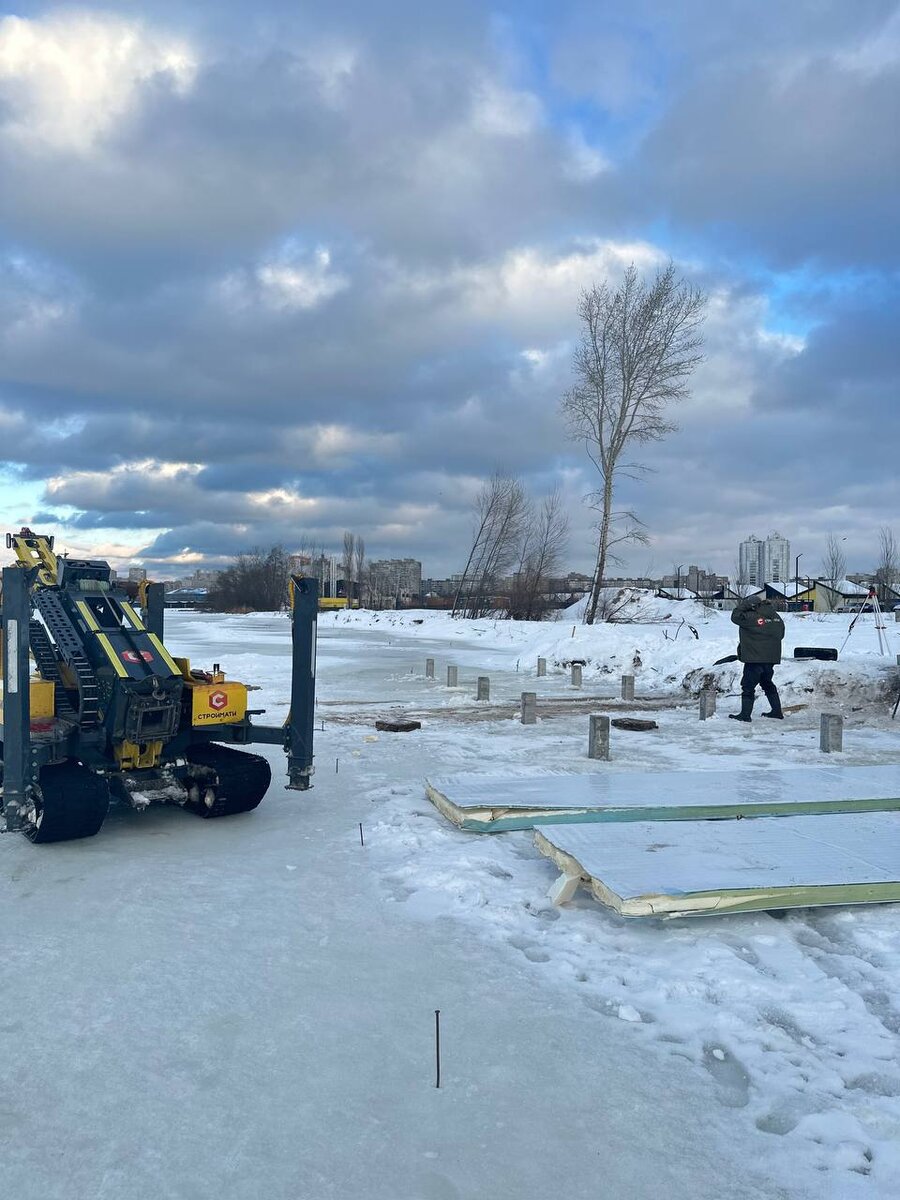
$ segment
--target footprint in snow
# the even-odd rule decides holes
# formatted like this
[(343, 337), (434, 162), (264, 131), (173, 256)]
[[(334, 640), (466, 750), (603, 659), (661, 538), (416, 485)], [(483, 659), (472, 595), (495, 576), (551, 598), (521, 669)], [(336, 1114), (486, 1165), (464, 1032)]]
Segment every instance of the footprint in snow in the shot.
[(702, 1062), (715, 1083), (719, 1100), (727, 1107), (738, 1108), (748, 1105), (750, 1078), (742, 1065), (725, 1047), (709, 1043), (704, 1046)]
[(851, 1090), (859, 1090), (874, 1096), (894, 1098), (900, 1096), (900, 1078), (886, 1075), (876, 1072), (867, 1072), (847, 1081), (845, 1086)]
[(798, 1045), (811, 1049), (820, 1045), (819, 1040), (812, 1035), (803, 1030), (791, 1016), (783, 1010), (771, 1007), (762, 1011), (761, 1016), (763, 1020), (773, 1027), (780, 1030)]
[(537, 945), (526, 938), (517, 936), (509, 938), (509, 944), (515, 949), (519, 950), (529, 961), (537, 963), (545, 963), (550, 961), (550, 955), (540, 949)]
[(406, 901), (415, 893), (416, 889), (406, 884), (401, 878), (393, 877), (385, 877), (384, 882), (386, 888), (392, 901), (401, 903)]
[(817, 1109), (808, 1102), (797, 1098), (785, 1101), (757, 1119), (755, 1123), (757, 1128), (762, 1132), (768, 1133), (779, 1136), (784, 1136), (793, 1131), (802, 1119), (815, 1113)]

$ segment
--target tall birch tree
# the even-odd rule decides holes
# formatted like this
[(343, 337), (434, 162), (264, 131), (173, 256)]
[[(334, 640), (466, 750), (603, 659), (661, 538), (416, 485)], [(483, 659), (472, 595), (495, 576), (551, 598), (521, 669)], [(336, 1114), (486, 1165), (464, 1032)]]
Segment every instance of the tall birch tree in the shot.
[(636, 477), (644, 468), (622, 457), (632, 445), (661, 440), (676, 427), (668, 417), (668, 407), (688, 394), (690, 377), (702, 358), (702, 324), (706, 302), (705, 293), (679, 278), (671, 261), (650, 281), (643, 280), (633, 264), (625, 270), (620, 284), (614, 288), (608, 283), (592, 286), (581, 295), (578, 311), (582, 334), (574, 357), (575, 384), (564, 396), (561, 407), (572, 437), (583, 443), (599, 481), (590, 499), (599, 512), (595, 568), (584, 623), (595, 623), (610, 547), (618, 542), (647, 540), (632, 513), (617, 513), (614, 508), (617, 482), (624, 476)]

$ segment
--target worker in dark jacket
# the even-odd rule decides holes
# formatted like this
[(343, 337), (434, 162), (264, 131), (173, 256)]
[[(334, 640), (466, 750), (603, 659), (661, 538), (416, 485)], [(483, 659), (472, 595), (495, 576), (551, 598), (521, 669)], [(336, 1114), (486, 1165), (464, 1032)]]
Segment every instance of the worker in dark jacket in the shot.
[(784, 623), (772, 603), (766, 599), (748, 597), (737, 604), (730, 617), (740, 628), (738, 658), (744, 665), (742, 680), (742, 703), (740, 714), (730, 714), (732, 719), (750, 722), (756, 687), (760, 685), (772, 709), (761, 715), (775, 719), (784, 719), (779, 695), (773, 680), (773, 667), (781, 662), (781, 645), (785, 632)]

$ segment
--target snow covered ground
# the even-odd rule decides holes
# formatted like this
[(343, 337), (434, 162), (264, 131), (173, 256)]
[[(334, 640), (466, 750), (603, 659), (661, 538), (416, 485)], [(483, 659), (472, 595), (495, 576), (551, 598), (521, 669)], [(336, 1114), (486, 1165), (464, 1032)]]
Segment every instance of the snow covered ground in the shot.
[[(661, 728), (652, 734), (613, 733), (616, 769), (753, 768), (828, 763), (818, 752), (818, 709), (846, 714), (844, 763), (896, 762), (900, 726), (889, 719), (897, 669), (879, 655), (870, 617), (856, 629), (839, 663), (786, 663), (777, 676), (787, 701), (807, 705), (783, 722), (728, 723), (735, 668), (717, 667), (720, 716), (700, 724), (691, 695), (713, 660), (735, 649), (729, 618), (672, 604), (668, 621), (609, 627), (450, 621), (444, 614), (334, 614), (320, 621), (317, 786), (305, 795), (283, 791), (284, 761), (270, 750), (276, 783), (257, 813), (207, 824), (177, 810), (114, 811), (96, 840), (40, 849), (14, 837), (0, 840), (4, 1086), (0, 1106), (0, 1196), (26, 1200), (206, 1200), (535, 1198), (561, 1193), (576, 1198), (888, 1198), (900, 1193), (900, 913), (892, 905), (677, 922), (625, 923), (582, 896), (558, 910), (545, 897), (556, 873), (525, 832), (482, 837), (456, 831), (424, 800), (422, 778), (464, 770), (605, 769), (585, 757), (588, 706), (572, 704), (566, 661), (586, 659), (583, 697), (615, 697), (622, 670), (632, 671)], [(253, 702), (280, 722), (288, 700), (289, 636), (286, 618), (179, 615), (169, 616), (169, 647), (262, 687)], [(788, 645), (842, 644), (849, 618), (788, 617)], [(423, 730), (411, 735), (375, 734), (374, 718), (394, 709), (423, 713)], [(542, 720), (525, 728), (510, 715), (521, 690), (537, 691)], [(443, 1087), (433, 1087), (433, 1009), (442, 1013)], [(473, 701), (479, 674), (491, 676), (491, 706)], [(459, 666), (460, 688), (444, 687), (446, 664)], [(536, 656), (548, 657), (548, 678), (534, 678)], [(424, 679), (425, 656), (437, 659), (437, 680)]]

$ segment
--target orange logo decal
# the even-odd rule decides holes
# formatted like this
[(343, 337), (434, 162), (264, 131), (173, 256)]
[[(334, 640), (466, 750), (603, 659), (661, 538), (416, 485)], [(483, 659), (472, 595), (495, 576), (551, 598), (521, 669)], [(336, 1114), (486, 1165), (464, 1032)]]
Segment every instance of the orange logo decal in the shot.
[(210, 707), (217, 711), (220, 711), (225, 708), (228, 702), (228, 698), (227, 694), (221, 691), (216, 691), (209, 696), (209, 701)]

